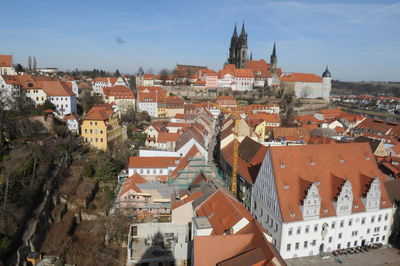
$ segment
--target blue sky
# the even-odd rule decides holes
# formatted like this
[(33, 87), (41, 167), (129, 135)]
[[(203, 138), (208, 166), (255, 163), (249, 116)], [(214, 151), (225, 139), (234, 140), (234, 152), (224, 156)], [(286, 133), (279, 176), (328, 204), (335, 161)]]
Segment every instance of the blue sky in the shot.
[(176, 63), (205, 65), (216, 70), (221, 68), (226, 59), (230, 40), (235, 22), (240, 27), (244, 19), (248, 38), (249, 51), (252, 51), (254, 59), (269, 59), (274, 41), (277, 41), (278, 64), (284, 71), (321, 74), (328, 64), (334, 79), (359, 81), (364, 80), (400, 81), (400, 2), (392, 1), (316, 1), (214, 0), (190, 1), (186, 0), (116, 1), (8, 1), (0, 0), (0, 7), (3, 11), (0, 20), (0, 54), (13, 54), (14, 61), (26, 65), (28, 55), (36, 56), (39, 67), (57, 67), (63, 70), (76, 68), (83, 69), (101, 68), (110, 71), (117, 69), (125, 73), (134, 73), (141, 65), (145, 70), (151, 68), (157, 71), (163, 68), (173, 69)]

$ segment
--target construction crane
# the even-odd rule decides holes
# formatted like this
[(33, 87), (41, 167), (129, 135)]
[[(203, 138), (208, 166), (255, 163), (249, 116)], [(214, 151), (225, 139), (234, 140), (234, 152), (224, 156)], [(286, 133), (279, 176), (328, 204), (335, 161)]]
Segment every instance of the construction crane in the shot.
[(237, 197), (237, 181), (238, 159), (238, 150), (239, 148), (238, 133), (240, 121), (242, 119), (239, 113), (229, 108), (223, 107), (218, 104), (214, 103), (209, 103), (212, 105), (216, 107), (225, 113), (231, 114), (234, 119), (235, 119), (234, 123), (234, 130), (233, 151), (232, 170), (231, 185), (230, 189), (234, 196)]

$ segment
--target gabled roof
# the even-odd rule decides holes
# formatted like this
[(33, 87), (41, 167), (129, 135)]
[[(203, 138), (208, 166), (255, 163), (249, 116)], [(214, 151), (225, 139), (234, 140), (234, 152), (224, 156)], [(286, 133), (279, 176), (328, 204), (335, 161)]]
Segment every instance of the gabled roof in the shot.
[(193, 139), (202, 147), (205, 149), (206, 149), (203, 136), (202, 134), (195, 126), (191, 125), (180, 137), (177, 141), (176, 144), (176, 151), (180, 149), (182, 147), (187, 143)]
[(179, 133), (172, 133), (164, 132), (160, 132), (158, 135), (157, 139), (157, 143), (175, 142), (179, 139), (180, 135)]
[(197, 216), (203, 216), (208, 217), (208, 220), (213, 228), (213, 235), (222, 235), (228, 230), (239, 222), (242, 218), (246, 218), (249, 221), (253, 219), (251, 215), (243, 205), (237, 201), (234, 197), (220, 189), (212, 195), (206, 200), (196, 208), (196, 212)]
[(120, 193), (118, 194), (121, 196), (125, 194), (127, 192), (131, 190), (136, 191), (134, 192), (140, 193), (142, 192), (138, 186), (136, 185), (139, 184), (143, 184), (148, 182), (142, 177), (142, 176), (137, 173), (124, 180), (123, 184), (122, 184)]
[(314, 74), (302, 73), (290, 73), (288, 74), (283, 74), (280, 78), (281, 81), (284, 82), (304, 82), (317, 83), (321, 83), (322, 81), (321, 77), (318, 76)]
[(63, 118), (62, 120), (64, 121), (73, 120), (78, 120), (79, 118), (80, 117), (76, 114), (70, 114), (64, 117)]
[(380, 133), (384, 135), (386, 135), (400, 137), (400, 124), (398, 123), (385, 121), (376, 119), (366, 118), (355, 128), (359, 129), (370, 130), (370, 131)]
[(284, 127), (277, 127), (272, 129), (274, 139), (280, 138), (293, 139), (291, 138), (301, 139), (305, 139), (309, 137), (310, 135), (310, 129), (302, 127), (297, 127), (299, 128), (293, 127), (294, 128)]
[(0, 55), (0, 67), (10, 67), (14, 66), (12, 64), (12, 55)]
[(250, 70), (254, 73), (261, 72), (262, 77), (267, 78), (271, 76), (270, 69), (270, 65), (263, 59), (259, 60), (249, 60), (246, 62), (247, 68), (252, 69)]
[(114, 97), (117, 99), (136, 99), (132, 90), (124, 86), (115, 86), (113, 87), (107, 87), (103, 88), (103, 92), (104, 96), (109, 97)]
[(254, 78), (254, 75), (251, 69), (236, 69), (235, 68), (234, 73), (235, 78)]
[(179, 162), (176, 157), (142, 157), (132, 156), (134, 157), (129, 157), (128, 169), (129, 168), (162, 168), (175, 167), (177, 166)]
[(139, 102), (163, 102), (165, 103), (167, 95), (167, 91), (164, 90), (159, 87), (151, 86), (139, 86), (138, 89), (138, 95), (137, 95)]
[(72, 96), (74, 95), (70, 89), (62, 84), (60, 81), (42, 81), (44, 82), (39, 82), (39, 86), (43, 89), (48, 96), (56, 96), (54, 97), (61, 96)]
[(179, 171), (183, 170), (188, 166), (189, 160), (190, 159), (195, 157), (199, 152), (198, 148), (194, 145), (189, 151), (180, 161), (176, 168), (171, 172), (171, 176), (174, 178), (176, 177), (179, 172)]
[(343, 184), (347, 179), (351, 182), (354, 198), (352, 208), (353, 213), (365, 211), (365, 207), (361, 199), (365, 194), (368, 189), (373, 177), (379, 177), (382, 191), (380, 208), (391, 208), (391, 202), (383, 185), (387, 178), (378, 168), (368, 143), (349, 143), (333, 145), (329, 144), (269, 147), (270, 154), (279, 204), (283, 222), (303, 221), (301, 207), (308, 188), (312, 183), (319, 182), (318, 188), (321, 199), (320, 217), (328, 217), (337, 215), (333, 204)]
[[(259, 170), (263, 161), (268, 148), (261, 144), (246, 136), (239, 145), (238, 155), (238, 173), (251, 185), (255, 183)], [(223, 159), (231, 166), (233, 165), (233, 141), (221, 150)]]
[(112, 114), (113, 114), (113, 110), (112, 105), (108, 104), (103, 104), (92, 107), (90, 110), (89, 110), (84, 119), (87, 120), (98, 120), (105, 121), (110, 119)]

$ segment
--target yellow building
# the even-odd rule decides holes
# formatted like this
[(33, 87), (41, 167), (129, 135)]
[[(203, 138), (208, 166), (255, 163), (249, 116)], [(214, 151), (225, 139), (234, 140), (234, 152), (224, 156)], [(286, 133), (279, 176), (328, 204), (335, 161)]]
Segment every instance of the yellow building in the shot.
[(110, 143), (116, 141), (120, 142), (127, 139), (126, 127), (120, 125), (117, 113), (113, 111), (112, 105), (107, 104), (104, 104), (92, 107), (86, 115), (83, 121), (81, 128), (81, 134), (85, 142), (98, 149), (103, 150), (107, 150)]

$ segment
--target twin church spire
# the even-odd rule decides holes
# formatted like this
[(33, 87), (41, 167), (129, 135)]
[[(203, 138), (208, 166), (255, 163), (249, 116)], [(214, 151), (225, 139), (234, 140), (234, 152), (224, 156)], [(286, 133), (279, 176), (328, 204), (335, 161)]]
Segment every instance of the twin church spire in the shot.
[[(231, 42), (229, 50), (229, 56), (227, 62), (229, 64), (233, 64), (237, 68), (246, 68), (247, 62), (249, 60), (248, 55), (247, 34), (245, 30), (244, 20), (243, 22), (240, 34), (239, 36), (237, 30), (237, 25), (235, 24), (233, 33), (231, 38)], [(271, 55), (271, 60), (270, 62), (271, 66), (271, 70), (274, 71), (277, 66), (276, 44), (274, 43), (273, 51)], [(253, 60), (252, 54), (250, 54), (250, 60)]]

